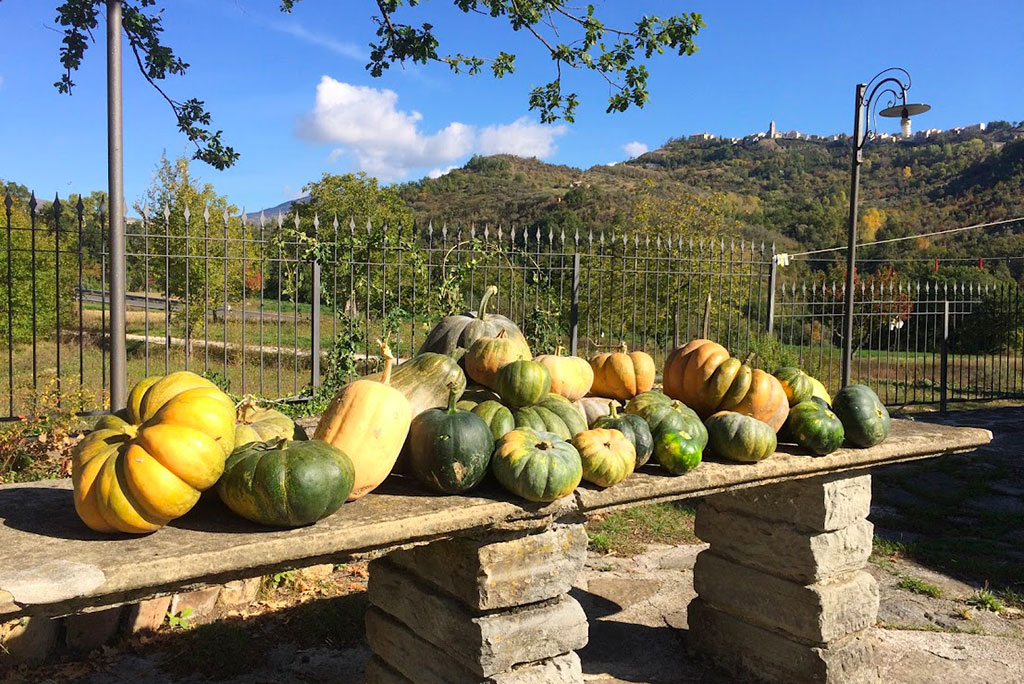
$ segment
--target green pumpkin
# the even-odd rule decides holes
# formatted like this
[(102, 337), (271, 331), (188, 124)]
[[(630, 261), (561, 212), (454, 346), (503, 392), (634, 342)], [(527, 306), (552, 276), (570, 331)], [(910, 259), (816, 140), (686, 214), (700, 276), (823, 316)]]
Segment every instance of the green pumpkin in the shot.
[(653, 437), (648, 424), (642, 417), (634, 414), (618, 414), (615, 404), (610, 402), (610, 411), (608, 416), (601, 417), (596, 420), (592, 427), (599, 428), (616, 429), (623, 433), (633, 445), (636, 452), (636, 468), (643, 466), (649, 461), (654, 449)]
[(785, 426), (787, 438), (816, 455), (826, 455), (838, 449), (844, 440), (844, 428), (838, 417), (828, 408), (822, 405), (823, 401), (815, 397), (810, 400), (802, 402), (791, 408)]
[(470, 490), (478, 484), (486, 474), (494, 444), (490, 428), (483, 418), (470, 411), (461, 410), (456, 407), (459, 390), (454, 385), (450, 390), (448, 407), (444, 409), (428, 409), (413, 419), (408, 435), (409, 453), (409, 470), (418, 481), (433, 491), (442, 494), (456, 494)]
[(303, 428), (295, 424), (293, 420), (278, 410), (267, 408), (259, 408), (252, 398), (248, 397), (238, 404), (236, 412), (235, 443), (236, 447), (253, 442), (266, 442), (280, 438), (291, 440), (307, 440), (308, 436)]
[(491, 469), (499, 483), (510, 492), (532, 502), (550, 502), (572, 493), (581, 481), (583, 472), (581, 458), (574, 446), (552, 433), (534, 430), (530, 428), (518, 428), (506, 434), (497, 444), (491, 462)]
[(836, 395), (832, 404), (832, 409), (842, 423), (847, 441), (854, 446), (867, 448), (878, 444), (887, 438), (891, 425), (891, 420), (888, 412), (873, 390), (864, 385), (852, 384), (840, 390)]
[(536, 404), (542, 400), (549, 394), (551, 387), (551, 378), (549, 370), (542, 364), (529, 360), (518, 360), (503, 366), (497, 373), (495, 377), (495, 389), (506, 404), (515, 408)]
[(340, 450), (321, 440), (297, 441), (278, 439), (270, 443), (254, 442), (237, 447), (227, 459), (224, 471), (216, 486), (220, 498), (233, 512), (253, 522), (275, 527), (295, 527), (313, 523), (337, 511), (352, 492), (355, 474), (351, 459)]
[(515, 428), (515, 421), (511, 410), (498, 401), (488, 400), (473, 407), (471, 411), (484, 420), (490, 430), (493, 440), (496, 441)]
[(654, 438), (662, 431), (686, 432), (698, 440), (702, 449), (707, 445), (707, 431), (699, 416), (691, 409), (680, 401), (674, 400), (659, 391), (653, 390), (638, 395), (626, 405), (626, 413), (640, 416), (646, 420)]
[(788, 366), (777, 369), (774, 374), (782, 386), (791, 407), (808, 400), (813, 396), (814, 388), (811, 377), (800, 369), (795, 367)]
[(586, 421), (581, 412), (570, 402), (559, 395), (550, 394), (536, 405), (521, 408), (514, 413), (515, 427), (527, 427), (540, 431), (551, 432), (566, 440), (587, 429)]
[(776, 433), (769, 425), (749, 416), (730, 411), (720, 411), (709, 417), (706, 422), (708, 434), (708, 446), (714, 454), (729, 460), (746, 463), (758, 462), (767, 458), (775, 452), (777, 446)]
[(658, 436), (654, 441), (654, 457), (660, 465), (674, 475), (681, 475), (692, 470), (701, 462), (703, 446), (698, 438), (685, 431), (664, 430), (660, 432)]
[(426, 338), (418, 353), (431, 352), (452, 355), (459, 349), (468, 349), (479, 337), (495, 337), (503, 329), (508, 336), (525, 342), (522, 332), (511, 320), (504, 316), (487, 313), (490, 300), (497, 292), (497, 287), (492, 285), (487, 288), (481, 298), (478, 312), (471, 311), (458, 315), (447, 316), (435, 325)]
[[(442, 408), (447, 406), (450, 385), (455, 384), (461, 396), (466, 387), (466, 376), (456, 360), (450, 356), (439, 353), (426, 352), (418, 354), (392, 369), (389, 384), (406, 396), (410, 403), (413, 418), (430, 408)], [(368, 379), (379, 380), (384, 376), (382, 372), (368, 376)]]

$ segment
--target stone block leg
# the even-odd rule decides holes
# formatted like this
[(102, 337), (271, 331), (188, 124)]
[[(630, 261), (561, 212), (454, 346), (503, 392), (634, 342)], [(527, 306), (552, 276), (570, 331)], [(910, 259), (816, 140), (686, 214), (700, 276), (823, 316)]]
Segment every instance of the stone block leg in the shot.
[(872, 547), (873, 528), (866, 518), (870, 508), (870, 474), (842, 473), (719, 494), (706, 499), (696, 514), (696, 535), (711, 545), (699, 554), (694, 570), (695, 597), (688, 610), (690, 650), (710, 657), (718, 664), (740, 676), (769, 682), (843, 684), (878, 681), (874, 644), (867, 631), (877, 620), (879, 596), (875, 581), (864, 569)]
[(567, 594), (586, 560), (587, 536), (581, 524), (559, 524), (540, 531), (492, 534), (488, 536), (441, 541), (409, 550), (394, 552), (370, 564), (367, 638), (373, 653), (366, 672), (366, 684), (582, 684), (583, 676), (577, 651), (588, 643), (588, 625), (582, 607)]

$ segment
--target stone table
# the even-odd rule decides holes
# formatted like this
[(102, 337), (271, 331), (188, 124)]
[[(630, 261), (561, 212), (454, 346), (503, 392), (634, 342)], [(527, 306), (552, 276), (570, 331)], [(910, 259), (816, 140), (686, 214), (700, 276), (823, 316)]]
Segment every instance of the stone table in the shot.
[(709, 462), (678, 478), (649, 465), (618, 486), (603, 490), (585, 487), (550, 505), (529, 504), (487, 487), (472, 496), (430, 497), (398, 478), (313, 526), (291, 530), (266, 529), (235, 518), (208, 495), (190, 514), (145, 537), (100, 535), (87, 530), (74, 515), (68, 480), (0, 486), (0, 621), (27, 615), (62, 615), (149, 598), (189, 588), (329, 561), (372, 557), (367, 635), (375, 655), (367, 671), (368, 682), (503, 682), (582, 682), (577, 650), (587, 643), (587, 624), (581, 608), (567, 593), (583, 564), (587, 539), (581, 523), (592, 512), (669, 500), (703, 497), (696, 523), (698, 535), (710, 543), (695, 567), (696, 600), (691, 608), (691, 646), (736, 671), (778, 681), (859, 681), (870, 676), (871, 646), (860, 632), (875, 621), (878, 590), (862, 570), (871, 548), (872, 530), (866, 518), (870, 501), (869, 469), (878, 465), (971, 450), (992, 440), (988, 430), (896, 421), (886, 443), (869, 449), (842, 449), (824, 458), (783, 451), (760, 463), (747, 465)]

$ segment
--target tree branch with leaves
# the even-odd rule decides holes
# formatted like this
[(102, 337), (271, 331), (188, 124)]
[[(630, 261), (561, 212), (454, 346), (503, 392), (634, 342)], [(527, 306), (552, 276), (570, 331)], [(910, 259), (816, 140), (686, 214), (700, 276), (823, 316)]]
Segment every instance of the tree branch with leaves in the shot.
[[(632, 107), (644, 108), (650, 98), (646, 60), (669, 51), (683, 57), (696, 53), (695, 37), (705, 25), (699, 13), (682, 13), (664, 18), (643, 15), (629, 27), (612, 27), (601, 20), (593, 4), (576, 8), (564, 0), (450, 0), (460, 11), (503, 21), (512, 32), (528, 32), (553, 63), (552, 80), (529, 91), (528, 108), (537, 111), (543, 124), (563, 120), (573, 123), (580, 100), (576, 92), (562, 88), (565, 70), (597, 73), (609, 86), (606, 112), (623, 112)], [(172, 109), (180, 131), (195, 145), (194, 158), (222, 170), (233, 165), (240, 155), (222, 140), (222, 130), (211, 130), (212, 118), (203, 101), (195, 98), (180, 100), (170, 96), (160, 84), (170, 76), (185, 75), (190, 65), (179, 57), (161, 38), (164, 30), (159, 0), (126, 0), (122, 1), (123, 28), (140, 72)], [(517, 54), (500, 50), (489, 56), (442, 51), (433, 24), (424, 21), (416, 25), (404, 16), (419, 11), (423, 0), (373, 0), (367, 4), (377, 28), (366, 67), (372, 77), (380, 77), (394, 64), (445, 64), (456, 74), (477, 75), (487, 66), (494, 77), (501, 78), (516, 71)], [(64, 30), (59, 60), (65, 71), (55, 85), (59, 92), (70, 94), (75, 84), (71, 75), (79, 69), (99, 23), (100, 12), (107, 0), (66, 0), (57, 7), (56, 23)], [(280, 10), (289, 14), (300, 0), (281, 0)]]

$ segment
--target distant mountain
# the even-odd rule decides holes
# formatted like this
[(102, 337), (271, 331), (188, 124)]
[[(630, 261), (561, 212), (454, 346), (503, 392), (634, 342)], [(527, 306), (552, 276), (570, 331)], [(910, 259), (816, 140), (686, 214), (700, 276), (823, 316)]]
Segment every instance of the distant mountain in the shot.
[(309, 201), (309, 197), (305, 196), (292, 200), (288, 200), (275, 206), (254, 212), (246, 213), (246, 220), (253, 222), (257, 222), (262, 212), (268, 221), (275, 220), (278, 214), (286, 215), (290, 213), (293, 205), (297, 203), (305, 203)]

